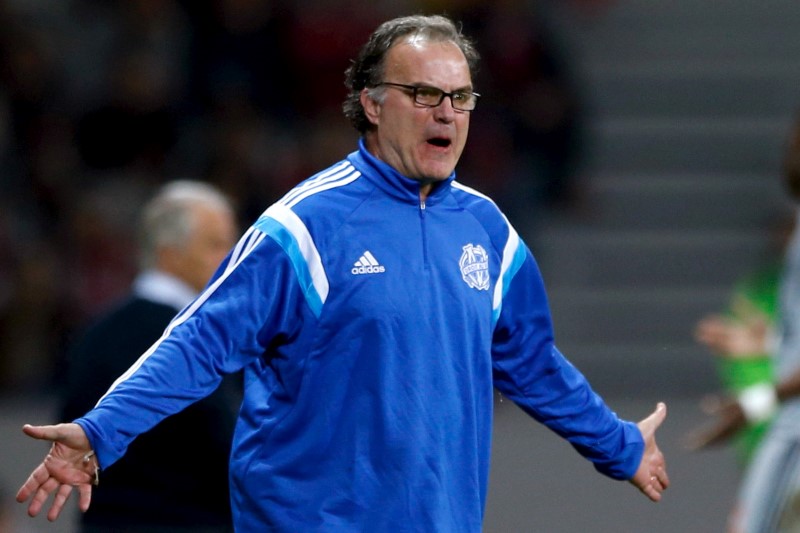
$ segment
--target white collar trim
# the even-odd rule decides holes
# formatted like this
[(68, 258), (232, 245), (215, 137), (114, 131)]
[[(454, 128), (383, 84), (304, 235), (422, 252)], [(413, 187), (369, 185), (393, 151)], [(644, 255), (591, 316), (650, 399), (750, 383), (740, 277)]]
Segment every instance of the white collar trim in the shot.
[(171, 306), (179, 310), (183, 308), (196, 298), (197, 293), (187, 284), (178, 278), (172, 275), (161, 271), (153, 270), (146, 270), (138, 275), (133, 283), (133, 292), (136, 296), (159, 303)]

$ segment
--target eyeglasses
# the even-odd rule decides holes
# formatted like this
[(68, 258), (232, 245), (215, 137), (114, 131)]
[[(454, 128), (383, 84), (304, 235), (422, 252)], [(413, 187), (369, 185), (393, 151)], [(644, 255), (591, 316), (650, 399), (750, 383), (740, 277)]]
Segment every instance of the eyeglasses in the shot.
[(435, 87), (410, 85), (387, 82), (381, 82), (374, 87), (387, 86), (407, 90), (412, 92), (414, 101), (418, 104), (427, 107), (436, 107), (442, 104), (445, 97), (449, 97), (453, 108), (460, 111), (473, 111), (477, 104), (480, 94), (467, 91), (457, 91), (449, 93)]

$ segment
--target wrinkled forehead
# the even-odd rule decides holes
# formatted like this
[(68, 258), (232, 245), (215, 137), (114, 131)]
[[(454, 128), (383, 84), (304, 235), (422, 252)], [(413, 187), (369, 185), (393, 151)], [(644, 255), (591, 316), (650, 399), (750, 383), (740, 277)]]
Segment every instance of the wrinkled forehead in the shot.
[(387, 79), (393, 76), (402, 76), (405, 82), (446, 83), (445, 86), (466, 86), (471, 84), (471, 77), (468, 62), (458, 45), (448, 40), (433, 40), (428, 37), (417, 34), (412, 34), (398, 40), (388, 51), (384, 67), (384, 75)]

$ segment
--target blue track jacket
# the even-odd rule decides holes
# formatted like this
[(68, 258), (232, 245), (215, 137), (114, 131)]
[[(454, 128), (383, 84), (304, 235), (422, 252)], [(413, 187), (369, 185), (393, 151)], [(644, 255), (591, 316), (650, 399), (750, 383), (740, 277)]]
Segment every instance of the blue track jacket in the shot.
[[(419, 182), (404, 177), (369, 154), (362, 145), (346, 159), (303, 182), (267, 210), (242, 237), (202, 294), (174, 318), (163, 337), (120, 377), (92, 411), (79, 419), (104, 468), (116, 462), (136, 436), (215, 389), (223, 374), (245, 368), (245, 397), (236, 429), (231, 460), (231, 499), (237, 532), (410, 532), (465, 533), (480, 532), (487, 492), (494, 386), (533, 417), (564, 437), (601, 472), (618, 480), (633, 477), (643, 452), (643, 440), (634, 423), (621, 421), (592, 390), (583, 376), (556, 349), (542, 277), (530, 252), (492, 201), (451, 178), (438, 185), (423, 204), (419, 198)], [(192, 435), (186, 435), (186, 447), (192, 447)]]

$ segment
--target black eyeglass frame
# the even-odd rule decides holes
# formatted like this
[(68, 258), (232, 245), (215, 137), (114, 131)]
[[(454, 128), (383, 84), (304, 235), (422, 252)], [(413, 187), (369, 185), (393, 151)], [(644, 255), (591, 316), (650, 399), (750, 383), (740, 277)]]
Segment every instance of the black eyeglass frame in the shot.
[[(453, 108), (458, 111), (468, 112), (472, 112), (477, 106), (478, 101), (481, 95), (479, 93), (468, 91), (456, 91), (448, 93), (441, 89), (436, 87), (423, 85), (412, 85), (389, 82), (380, 82), (372, 87), (386, 86), (399, 88), (411, 91), (413, 96), (414, 102), (425, 107), (435, 108), (442, 104), (445, 97), (449, 97)], [(418, 95), (420, 90), (434, 91), (435, 93), (439, 93), (439, 99), (436, 104), (432, 104), (419, 101)], [(469, 110), (458, 106), (454, 97), (461, 95), (473, 97), (474, 105)]]

